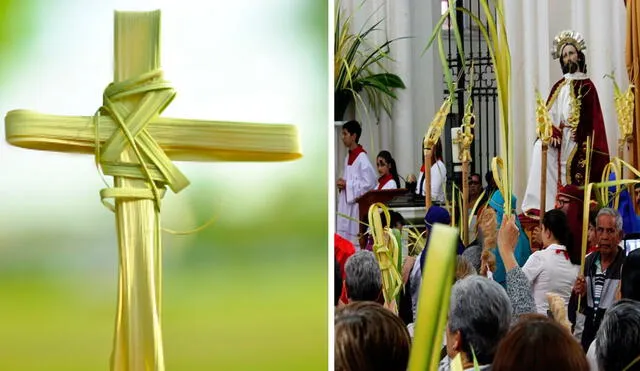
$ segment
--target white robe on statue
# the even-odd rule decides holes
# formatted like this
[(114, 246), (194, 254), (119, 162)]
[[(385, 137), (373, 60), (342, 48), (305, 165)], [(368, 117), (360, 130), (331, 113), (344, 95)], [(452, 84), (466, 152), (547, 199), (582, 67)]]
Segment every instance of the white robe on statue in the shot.
[[(338, 213), (347, 215), (354, 219), (359, 220), (359, 206), (356, 200), (369, 191), (374, 189), (377, 185), (378, 180), (374, 169), (365, 151), (361, 149), (351, 164), (349, 164), (349, 154), (345, 160), (344, 172), (342, 177), (346, 182), (346, 188), (340, 191), (338, 197)], [(359, 223), (337, 215), (336, 218), (337, 224), (336, 231), (339, 235), (353, 243), (357, 250), (359, 250), (358, 234), (359, 232)]]
[[(576, 145), (572, 138), (571, 128), (565, 127), (562, 131), (562, 142), (560, 148), (560, 152), (549, 144), (547, 152), (546, 189), (545, 212), (554, 208), (559, 180), (561, 185), (567, 185), (567, 180), (566, 171), (568, 158)], [(539, 210), (541, 199), (540, 195), (541, 175), (541, 167), (542, 147), (541, 142), (538, 138), (534, 145), (531, 165), (526, 189), (522, 205), (522, 211), (526, 213), (527, 211), (532, 209)], [(561, 123), (567, 123), (571, 108), (571, 84), (566, 84), (561, 87), (556, 99), (549, 111), (553, 125), (559, 129)], [(564, 78), (568, 80), (578, 80), (587, 78), (586, 74), (578, 73), (573, 74), (565, 74)], [(560, 174), (558, 174), (558, 158), (559, 154), (561, 155), (560, 162)]]

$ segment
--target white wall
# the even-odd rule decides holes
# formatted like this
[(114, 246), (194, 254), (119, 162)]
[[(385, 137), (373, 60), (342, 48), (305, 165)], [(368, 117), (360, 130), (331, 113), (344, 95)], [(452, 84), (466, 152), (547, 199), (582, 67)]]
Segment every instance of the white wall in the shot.
[(443, 100), (442, 69), (436, 48), (430, 48), (426, 53), (422, 54), (427, 44), (441, 13), (441, 6), (439, 1), (430, 1), (412, 0), (412, 42), (412, 55), (414, 59), (412, 74), (412, 87), (413, 137), (405, 139), (414, 142), (412, 162), (404, 177), (411, 172), (417, 174), (422, 163), (422, 144), (423, 138), (434, 115), (439, 108)]

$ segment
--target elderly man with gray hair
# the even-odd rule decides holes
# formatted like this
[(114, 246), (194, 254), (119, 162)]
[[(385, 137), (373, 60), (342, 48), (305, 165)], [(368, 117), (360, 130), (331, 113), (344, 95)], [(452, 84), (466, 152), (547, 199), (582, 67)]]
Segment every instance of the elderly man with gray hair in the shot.
[(640, 370), (640, 302), (627, 299), (622, 299), (610, 308), (606, 313), (596, 337), (596, 357), (600, 371), (618, 371), (622, 370), (635, 371)]
[(473, 370), (473, 356), (475, 355), (481, 370), (489, 369), (499, 342), (507, 333), (510, 326), (512, 314), (512, 306), (510, 300), (502, 286), (494, 281), (482, 276), (472, 275), (457, 282), (452, 288), (448, 321), (446, 328), (446, 345), (447, 357), (440, 363), (439, 371), (449, 370), (450, 360), (460, 353), (464, 370)]
[(623, 237), (623, 219), (615, 209), (603, 208), (598, 213), (596, 219), (596, 232), (597, 250), (586, 256), (583, 275), (579, 276), (574, 287), (574, 292), (582, 297), (583, 308), (581, 308), (585, 317), (584, 326), (581, 341), (585, 353), (593, 341), (607, 309), (613, 305), (620, 280), (621, 267), (625, 257), (624, 251), (619, 245)]
[(382, 276), (379, 264), (374, 255), (371, 251), (361, 250), (349, 257), (345, 264), (345, 282), (346, 294), (349, 302), (360, 301), (373, 301), (384, 305), (384, 299), (382, 293)]

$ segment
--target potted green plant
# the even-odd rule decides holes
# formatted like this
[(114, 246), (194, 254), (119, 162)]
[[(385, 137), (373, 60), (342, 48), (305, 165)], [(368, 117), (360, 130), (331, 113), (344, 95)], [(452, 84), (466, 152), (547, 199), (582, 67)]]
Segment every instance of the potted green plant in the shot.
[(365, 25), (356, 33), (350, 33), (352, 16), (343, 17), (339, 0), (335, 7), (334, 82), (335, 87), (334, 98), (334, 117), (335, 121), (341, 121), (347, 108), (351, 103), (360, 104), (367, 110), (363, 95), (367, 98), (369, 105), (378, 116), (382, 108), (390, 115), (392, 101), (398, 98), (393, 90), (405, 88), (405, 84), (399, 76), (388, 71), (385, 67), (383, 62), (392, 60), (389, 54), (390, 44), (399, 39), (389, 40), (377, 46), (368, 42), (367, 37), (375, 31), (380, 31), (381, 20), (370, 26)]

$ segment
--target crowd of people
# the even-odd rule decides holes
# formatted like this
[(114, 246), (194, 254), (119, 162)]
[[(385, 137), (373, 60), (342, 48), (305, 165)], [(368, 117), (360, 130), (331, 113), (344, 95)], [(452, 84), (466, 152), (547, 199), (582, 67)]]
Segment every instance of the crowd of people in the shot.
[[(460, 354), (464, 369), (472, 370), (475, 361), (484, 370), (600, 370), (605, 371), (640, 370), (640, 248), (627, 254), (620, 245), (623, 235), (622, 218), (614, 208), (602, 208), (597, 212), (595, 234), (598, 243), (594, 251), (587, 255), (583, 271), (579, 273), (580, 261), (568, 247), (572, 242), (566, 214), (559, 207), (544, 214), (541, 233), (543, 249), (532, 253), (521, 264), (518, 260), (518, 246), (523, 234), (513, 215), (502, 219), (496, 233), (493, 256), (503, 267), (504, 277), (502, 282), (482, 274), (475, 268), (483, 264), (481, 254), (457, 256), (456, 280), (451, 293), (444, 345), (441, 354), (440, 370), (448, 370), (452, 359)], [(363, 249), (358, 251), (344, 239), (339, 251), (352, 250), (336, 259), (335, 370), (406, 370), (410, 354), (418, 303), (424, 260), (428, 258), (428, 249), (424, 249), (420, 256), (405, 258), (403, 270), (403, 294), (396, 312), (387, 307), (382, 294), (383, 282), (379, 264), (373, 252)], [(435, 206), (430, 209), (425, 222), (436, 220), (447, 222), (448, 215), (444, 209)]]

